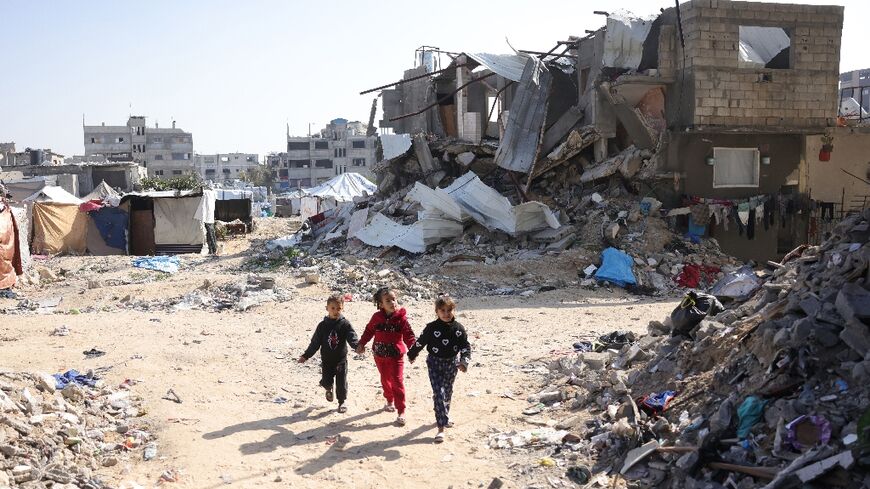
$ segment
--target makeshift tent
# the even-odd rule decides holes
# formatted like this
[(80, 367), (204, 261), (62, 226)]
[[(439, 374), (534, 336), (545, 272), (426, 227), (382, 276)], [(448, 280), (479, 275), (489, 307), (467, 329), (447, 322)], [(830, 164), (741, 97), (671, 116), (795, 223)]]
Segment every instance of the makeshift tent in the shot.
[(29, 270), (31, 265), (30, 242), (30, 232), (31, 228), (30, 219), (26, 208), (12, 206), (11, 210), (15, 219), (18, 230), (18, 241), (22, 267), (24, 271)]
[(46, 186), (24, 200), (25, 204), (31, 208), (32, 222), (32, 251), (36, 254), (84, 254), (87, 248), (86, 243), (88, 220), (87, 215), (79, 210), (81, 200), (59, 187), (53, 186)]
[(87, 248), (90, 253), (97, 256), (122, 255), (127, 253), (127, 231), (129, 223), (129, 216), (127, 212), (116, 207), (104, 206), (98, 209), (88, 212)]
[(21, 258), (21, 254), (19, 248), (19, 230), (11, 208), (0, 200), (0, 290), (12, 288), (16, 283), (17, 276), (23, 273)]
[(200, 253), (204, 242), (204, 231), (202, 223), (194, 217), (201, 204), (202, 193), (199, 189), (190, 191), (162, 191), (126, 194), (122, 198), (120, 208), (129, 213), (129, 254), (140, 255), (190, 253)]
[(322, 198), (332, 198), (337, 202), (352, 202), (354, 198), (374, 195), (377, 190), (377, 186), (373, 183), (358, 173), (344, 173), (333, 178), (313, 188), (306, 189), (306, 193), (309, 195)]
[(252, 206), (254, 198), (254, 193), (249, 190), (221, 189), (215, 189), (216, 197), (214, 212), (214, 219), (225, 222), (230, 222), (238, 220), (244, 222), (248, 233), (253, 230)]
[(120, 199), (120, 194), (110, 186), (103, 180), (95, 189), (83, 198), (84, 201), (90, 201), (95, 200), (104, 201), (112, 199)]

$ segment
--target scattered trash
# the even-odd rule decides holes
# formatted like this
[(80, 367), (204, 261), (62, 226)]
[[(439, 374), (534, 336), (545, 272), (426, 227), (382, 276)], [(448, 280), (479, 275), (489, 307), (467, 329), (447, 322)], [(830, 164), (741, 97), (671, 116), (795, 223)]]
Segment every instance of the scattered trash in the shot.
[(91, 349), (83, 352), (86, 358), (90, 359), (97, 358), (103, 356), (107, 353), (105, 352), (94, 348)]
[(180, 259), (176, 256), (154, 256), (152, 257), (139, 257), (132, 260), (132, 265), (137, 268), (139, 268), (173, 274), (178, 272), (180, 267)]
[(173, 389), (169, 389), (166, 394), (162, 397), (162, 399), (167, 400), (169, 400), (178, 404), (181, 404), (182, 402), (181, 398), (177, 395)]
[(55, 328), (51, 334), (51, 336), (67, 336), (70, 334), (70, 330), (67, 325), (62, 325), (60, 326)]
[(786, 425), (785, 428), (787, 431), (786, 440), (795, 450), (802, 451), (820, 445), (827, 445), (831, 438), (832, 428), (830, 422), (822, 416), (813, 416), (801, 415)]
[(755, 396), (748, 396), (737, 410), (738, 418), (738, 425), (737, 434), (738, 438), (742, 440), (747, 438), (752, 427), (761, 420), (765, 406), (767, 402)]

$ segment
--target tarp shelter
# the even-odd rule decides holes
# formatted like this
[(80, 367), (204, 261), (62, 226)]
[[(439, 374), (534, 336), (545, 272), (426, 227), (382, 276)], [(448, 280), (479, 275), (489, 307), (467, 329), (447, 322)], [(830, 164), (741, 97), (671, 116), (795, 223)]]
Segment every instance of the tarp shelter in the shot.
[(214, 219), (225, 222), (231, 222), (237, 219), (245, 223), (248, 232), (252, 231), (253, 227), (252, 208), (252, 203), (254, 199), (254, 193), (249, 190), (223, 189), (215, 189), (216, 197)]
[(0, 290), (12, 288), (16, 283), (17, 276), (23, 273), (23, 267), (19, 245), (19, 229), (11, 208), (1, 200), (0, 203)]
[(103, 180), (94, 190), (87, 195), (83, 197), (83, 201), (90, 201), (95, 200), (104, 201), (114, 199), (120, 199), (120, 194)]
[(31, 208), (32, 224), (32, 250), (34, 254), (47, 254), (51, 255), (64, 253), (73, 254), (84, 254), (87, 248), (86, 240), (88, 223), (87, 215), (79, 210), (79, 206), (83, 201), (59, 187), (53, 186), (46, 186), (24, 200), (25, 204)]
[(127, 211), (110, 205), (106, 205), (98, 209), (89, 211), (88, 216), (87, 248), (92, 255), (101, 256), (127, 254), (127, 235), (129, 223), (129, 215)]
[(358, 173), (344, 173), (333, 178), (313, 188), (306, 189), (306, 193), (311, 196), (319, 197), (323, 199), (332, 198), (337, 202), (352, 202), (354, 198), (374, 195), (378, 189), (376, 185)]
[(204, 242), (204, 231), (202, 222), (194, 218), (202, 200), (202, 190), (177, 191), (173, 190), (126, 194), (122, 198), (120, 208), (128, 212), (130, 221), (129, 230), (129, 250), (131, 255), (177, 254), (182, 253), (200, 253)]

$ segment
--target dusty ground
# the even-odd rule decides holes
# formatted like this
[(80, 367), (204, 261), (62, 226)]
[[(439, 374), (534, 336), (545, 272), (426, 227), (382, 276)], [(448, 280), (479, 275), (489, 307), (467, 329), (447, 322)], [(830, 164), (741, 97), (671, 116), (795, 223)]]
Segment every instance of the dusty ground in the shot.
[[(562, 289), (528, 297), (470, 297), (460, 301), (459, 317), (472, 335), (473, 367), (457, 379), (452, 414), (456, 424), (443, 445), (431, 444), (435, 432), (430, 389), (423, 361), (407, 368), (408, 426), (393, 426), (394, 415), (383, 412), (377, 373), (372, 358), (351, 359), (349, 413), (337, 414), (317, 384), (320, 368), (315, 358), (303, 365), (294, 363), (323, 314), (328, 284), (308, 286), (289, 275), (277, 274), (277, 285), (292, 292), (289, 302), (265, 304), (243, 313), (228, 311), (138, 312), (117, 307), (125, 295), (156, 301), (186, 294), (207, 280), (216, 283), (244, 280), (245, 274), (237, 270), (253, 242), (286, 233), (294, 224), (272, 220), (250, 238), (224, 242), (223, 257), (213, 260), (196, 256), (183, 258), (184, 270), (169, 278), (132, 268), (128, 257), (80, 257), (56, 258), (36, 265), (67, 272), (61, 281), (20, 291), (28, 299), (63, 296), (58, 313), (42, 315), (33, 313), (5, 315), (0, 322), (0, 368), (50, 372), (111, 366), (107, 380), (117, 384), (128, 378), (142, 380), (135, 390), (145, 397), (150, 419), (158, 426), (160, 457), (152, 462), (133, 461), (99, 472), (109, 484), (120, 485), (134, 482), (150, 488), (165, 469), (179, 469), (184, 475), (177, 487), (192, 488), (273, 486), (312, 487), (486, 487), (495, 476), (503, 479), (508, 487), (528, 487), (531, 482), (564, 475), (564, 468), (532, 467), (529, 457), (486, 448), (487, 437), (492, 433), (535, 428), (521, 419), (526, 397), (536, 391), (536, 376), (523, 366), (530, 361), (568, 351), (576, 340), (620, 329), (644, 331), (648, 320), (663, 318), (674, 306), (673, 302), (651, 302), (617, 292)], [(347, 303), (345, 314), (360, 332), (375, 308), (367, 302)], [(406, 302), (413, 328), (418, 331), (435, 316), (429, 303)], [(81, 352), (94, 347), (107, 352), (103, 357), (87, 361)], [(183, 399), (182, 405), (160, 399), (170, 387)], [(60, 325), (67, 325), (72, 333), (65, 337), (49, 336)], [(90, 306), (106, 311), (77, 314), (62, 313)], [(0, 300), (0, 308), (14, 308), (18, 301)], [(88, 288), (88, 280), (102, 280), (103, 287)], [(526, 475), (518, 475), (518, 464), (526, 468)], [(273, 402), (278, 396), (289, 400), (282, 404)]]

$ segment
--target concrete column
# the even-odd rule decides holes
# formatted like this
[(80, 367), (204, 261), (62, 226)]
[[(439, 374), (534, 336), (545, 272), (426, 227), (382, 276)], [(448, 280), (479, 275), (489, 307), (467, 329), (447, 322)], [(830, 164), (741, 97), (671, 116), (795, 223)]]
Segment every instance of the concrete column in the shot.
[(594, 158), (595, 162), (600, 162), (608, 158), (608, 154), (608, 150), (607, 152), (608, 144), (608, 138), (602, 138), (593, 143), (593, 148)]

